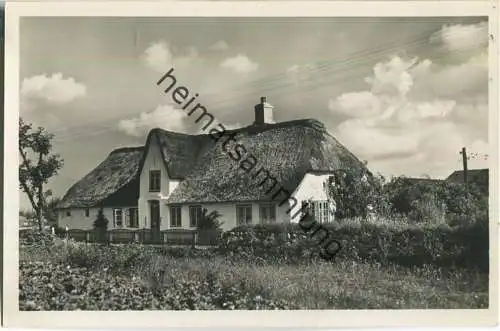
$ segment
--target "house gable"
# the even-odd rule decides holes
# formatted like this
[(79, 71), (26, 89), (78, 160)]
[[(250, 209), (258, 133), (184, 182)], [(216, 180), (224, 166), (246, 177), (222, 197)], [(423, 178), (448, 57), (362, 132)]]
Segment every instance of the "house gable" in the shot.
[(302, 215), (301, 210), (303, 202), (314, 201), (328, 201), (329, 207), (333, 214), (334, 206), (334, 202), (329, 199), (327, 191), (327, 180), (334, 174), (330, 172), (307, 172), (304, 176), (300, 183), (292, 195), (296, 199), (297, 203), (293, 207), (289, 215), (291, 222), (298, 222)]
[[(141, 162), (140, 177), (140, 195), (141, 199), (156, 198), (169, 195), (169, 175), (164, 156), (164, 153), (161, 149), (158, 139), (156, 135), (150, 135), (148, 138), (147, 148), (144, 154), (144, 158)], [(159, 192), (150, 192), (150, 171), (160, 171), (160, 188)]]

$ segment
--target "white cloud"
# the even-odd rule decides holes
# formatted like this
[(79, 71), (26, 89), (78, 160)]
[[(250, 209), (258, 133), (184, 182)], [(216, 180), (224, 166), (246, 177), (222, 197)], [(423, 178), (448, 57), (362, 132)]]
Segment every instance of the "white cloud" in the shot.
[(211, 50), (218, 51), (225, 50), (229, 48), (229, 46), (225, 41), (221, 40), (220, 40), (219, 41), (209, 47)]
[(182, 67), (192, 66), (195, 62), (202, 62), (203, 60), (198, 51), (195, 47), (189, 47), (187, 48), (187, 52), (185, 55), (181, 55), (174, 57), (173, 61), (175, 65)]
[(238, 122), (235, 123), (223, 124), (226, 130), (232, 130), (237, 129), (243, 127), (243, 125)]
[(148, 66), (155, 70), (159, 72), (164, 72), (173, 66), (173, 55), (168, 44), (162, 41), (151, 44), (145, 51), (143, 55), (143, 59)]
[[(458, 152), (463, 145), (472, 148), (484, 148), (484, 132), (487, 128), (487, 113), (486, 98), (481, 97), (487, 90), (483, 83), (483, 64), (481, 57), (473, 57), (461, 64), (453, 66), (439, 67), (428, 60), (422, 61), (393, 57), (389, 60), (375, 65), (372, 76), (365, 79), (369, 86), (368, 90), (345, 93), (329, 101), (330, 111), (351, 117), (337, 126), (335, 134), (341, 142), (362, 158), (373, 162), (388, 171), (394, 170), (388, 160), (394, 161), (393, 167), (405, 165), (407, 174), (418, 175), (425, 172), (435, 176), (443, 176), (456, 166)], [(442, 97), (459, 94), (460, 98)]]
[(390, 61), (377, 63), (374, 67), (373, 71), (374, 73), (372, 77), (367, 77), (366, 82), (370, 84), (373, 93), (380, 94), (388, 94), (390, 95), (395, 94), (405, 96), (413, 85), (413, 78), (409, 71), (409, 69), (415, 65), (417, 61), (416, 58), (406, 61), (395, 55)]
[(361, 119), (350, 119), (343, 122), (336, 128), (336, 135), (342, 143), (346, 144), (354, 153), (364, 159), (373, 159), (404, 155), (415, 154), (418, 150), (418, 132), (400, 129), (381, 129), (377, 121)]
[(368, 117), (378, 115), (380, 115), (382, 110), (382, 105), (381, 100), (370, 91), (362, 91), (360, 92), (352, 92), (343, 94), (334, 100), (329, 100), (329, 108), (333, 111), (341, 113), (348, 115), (352, 117)]
[(426, 65), (418, 65), (410, 71), (413, 77), (414, 85), (411, 93), (416, 97), (422, 96), (425, 98), (431, 95), (435, 97), (441, 97), (457, 99), (469, 98), (469, 97), (487, 93), (488, 79), (488, 56), (486, 52), (482, 52), (472, 56), (463, 62), (458, 64), (439, 66), (426, 59)]
[(137, 137), (144, 137), (152, 128), (160, 128), (177, 132), (185, 132), (187, 125), (186, 121), (187, 116), (184, 110), (176, 108), (172, 105), (162, 105), (157, 107), (154, 111), (141, 113), (138, 117), (130, 119), (121, 120), (118, 124), (118, 129), (126, 134)]
[(258, 68), (258, 64), (252, 61), (245, 55), (239, 54), (237, 56), (225, 59), (220, 65), (223, 69), (224, 68), (232, 70), (237, 73), (246, 74), (256, 71)]
[(488, 43), (488, 26), (486, 20), (477, 24), (465, 25), (461, 24), (449, 25), (445, 25), (437, 32), (431, 36), (430, 41), (434, 43), (441, 43), (444, 48), (449, 51), (468, 50), (480, 47), (485, 47)]
[(54, 73), (51, 77), (45, 74), (23, 79), (21, 87), (21, 96), (30, 99), (39, 99), (56, 104), (61, 104), (69, 102), (77, 98), (85, 96), (87, 89), (84, 84), (76, 82), (74, 78), (64, 78), (62, 73)]
[(195, 47), (188, 47), (185, 54), (174, 54), (173, 48), (166, 41), (159, 41), (154, 43), (153, 43), (147, 48), (142, 56), (142, 60), (152, 69), (158, 72), (165, 72), (174, 66), (179, 66), (184, 67), (192, 65), (196, 61), (203, 61), (198, 51)]
[(296, 64), (289, 66), (286, 70), (286, 75), (296, 87), (301, 86), (308, 83), (313, 83), (315, 74), (318, 70), (316, 63), (307, 63), (302, 65)]
[(300, 66), (297, 64), (295, 64), (287, 68), (286, 72), (290, 74), (295, 74), (299, 72)]

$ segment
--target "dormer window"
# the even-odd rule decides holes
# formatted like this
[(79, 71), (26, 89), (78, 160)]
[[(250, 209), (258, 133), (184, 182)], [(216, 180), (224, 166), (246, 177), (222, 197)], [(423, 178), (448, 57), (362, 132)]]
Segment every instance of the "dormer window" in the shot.
[(152, 192), (160, 192), (161, 188), (161, 171), (159, 170), (151, 170), (149, 174), (149, 191)]

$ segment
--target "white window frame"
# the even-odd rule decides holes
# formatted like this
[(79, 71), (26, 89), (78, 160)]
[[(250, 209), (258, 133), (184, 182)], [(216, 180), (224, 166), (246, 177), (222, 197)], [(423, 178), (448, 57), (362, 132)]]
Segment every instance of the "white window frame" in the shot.
[(85, 217), (90, 217), (90, 208), (86, 208), (85, 211)]
[(328, 223), (332, 221), (332, 217), (330, 209), (329, 201), (327, 200), (316, 200), (311, 202), (312, 205), (311, 212), (314, 218), (319, 224)]
[[(261, 224), (274, 223), (276, 222), (276, 205), (274, 204), (260, 204), (259, 207), (259, 219)], [(271, 215), (272, 213), (274, 217), (270, 217)]]
[[(123, 209), (121, 208), (114, 208), (113, 211), (113, 226), (116, 227), (123, 227)], [(119, 220), (121, 223), (121, 225), (118, 225)]]
[[(252, 205), (250, 204), (240, 204), (236, 205), (236, 217), (237, 225), (245, 225), (252, 224), (253, 221), (252, 216), (253, 218), (252, 211)], [(250, 217), (247, 216), (250, 215)]]
[[(201, 205), (191, 205), (193, 206), (189, 206), (189, 223), (191, 228), (197, 227), (199, 223), (202, 216), (202, 210), (203, 210)], [(192, 210), (196, 210), (200, 212), (197, 212), (193, 213)], [(194, 216), (194, 223), (193, 220), (193, 214)]]
[(182, 228), (182, 206), (170, 206), (170, 227), (173, 228)]

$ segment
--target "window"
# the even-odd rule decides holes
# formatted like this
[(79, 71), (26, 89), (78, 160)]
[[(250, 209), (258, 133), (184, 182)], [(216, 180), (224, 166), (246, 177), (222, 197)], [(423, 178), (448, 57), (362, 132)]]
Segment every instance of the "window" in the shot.
[(159, 192), (161, 189), (161, 171), (159, 170), (151, 170), (149, 176), (149, 191), (152, 192)]
[(260, 221), (262, 224), (267, 223), (272, 223), (276, 221), (276, 209), (274, 204), (263, 204), (261, 205), (260, 206)]
[(129, 208), (128, 211), (128, 227), (134, 228), (138, 228), (139, 226), (139, 217), (138, 208)]
[(170, 209), (170, 227), (174, 228), (178, 227), (182, 227), (181, 214), (181, 210), (182, 210), (181, 206), (171, 206)]
[(69, 217), (71, 216), (71, 210), (68, 209), (66, 212), (66, 216)]
[(327, 200), (322, 200), (320, 201), (312, 201), (310, 205), (310, 212), (311, 214), (318, 223), (326, 223), (330, 222), (331, 218), (331, 210), (330, 212), (329, 204)]
[(90, 212), (89, 208), (86, 208), (85, 211), (85, 217), (89, 217), (90, 216)]
[(237, 205), (236, 207), (236, 211), (237, 225), (241, 225), (250, 224), (252, 223), (252, 206), (250, 205)]
[(122, 209), (113, 209), (113, 221), (114, 227), (122, 227), (123, 225), (123, 213)]
[(197, 227), (202, 217), (202, 210), (201, 206), (191, 206), (189, 207), (190, 219), (190, 227)]

